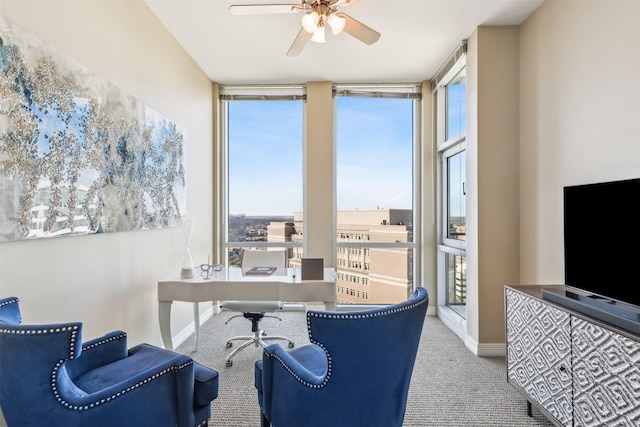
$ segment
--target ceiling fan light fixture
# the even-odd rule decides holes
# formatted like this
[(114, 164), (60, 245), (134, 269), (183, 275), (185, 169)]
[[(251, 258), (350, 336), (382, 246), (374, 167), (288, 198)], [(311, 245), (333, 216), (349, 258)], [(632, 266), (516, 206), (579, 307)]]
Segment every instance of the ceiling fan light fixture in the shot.
[(301, 13), (301, 26), (295, 39), (287, 52), (287, 56), (292, 57), (299, 55), (310, 40), (316, 43), (326, 43), (326, 27), (330, 27), (334, 35), (344, 32), (367, 45), (371, 45), (379, 40), (381, 34), (364, 24), (342, 12), (341, 8), (355, 3), (361, 0), (297, 0), (302, 3), (288, 4), (265, 4), (261, 2), (254, 4), (230, 5), (230, 12), (235, 15), (280, 14)]
[(302, 18), (302, 25), (305, 30), (310, 33), (315, 33), (316, 29), (320, 20), (320, 16), (317, 12), (313, 11), (304, 15)]
[(346, 19), (342, 17), (338, 16), (334, 13), (333, 13), (328, 16), (327, 21), (332, 30), (333, 34), (336, 35), (340, 34), (343, 30), (345, 26), (346, 23)]
[(318, 43), (324, 43), (326, 42), (324, 25), (320, 25), (322, 26), (318, 26), (314, 32), (312, 38), (311, 36), (311, 41)]

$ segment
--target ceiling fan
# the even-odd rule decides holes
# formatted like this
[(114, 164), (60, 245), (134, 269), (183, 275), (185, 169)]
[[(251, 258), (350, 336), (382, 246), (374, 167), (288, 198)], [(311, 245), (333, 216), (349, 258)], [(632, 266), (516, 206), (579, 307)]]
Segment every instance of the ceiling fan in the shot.
[(258, 4), (236, 5), (230, 6), (230, 12), (235, 15), (276, 14), (302, 12), (302, 28), (288, 51), (286, 56), (298, 56), (309, 41), (325, 43), (325, 23), (331, 28), (332, 33), (336, 35), (343, 31), (368, 45), (375, 43), (381, 37), (381, 34), (339, 10), (360, 0), (302, 0), (302, 4)]

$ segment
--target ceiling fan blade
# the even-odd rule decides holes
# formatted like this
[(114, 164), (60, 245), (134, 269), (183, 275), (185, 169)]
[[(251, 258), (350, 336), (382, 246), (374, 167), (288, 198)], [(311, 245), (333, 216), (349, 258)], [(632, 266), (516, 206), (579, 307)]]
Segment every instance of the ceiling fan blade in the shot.
[(370, 45), (378, 41), (381, 35), (381, 34), (346, 14), (340, 12), (336, 15), (343, 18), (346, 20), (344, 31), (354, 37), (366, 44)]
[(299, 4), (252, 4), (248, 5), (231, 5), (229, 9), (232, 14), (237, 15), (246, 15), (269, 14), (274, 14), (293, 13), (298, 11), (304, 7)]
[(286, 55), (290, 57), (299, 55), (310, 40), (313, 35), (302, 28), (295, 39)]
[(360, 1), (361, 0), (337, 0), (337, 3), (336, 1), (335, 6), (343, 7), (351, 5)]

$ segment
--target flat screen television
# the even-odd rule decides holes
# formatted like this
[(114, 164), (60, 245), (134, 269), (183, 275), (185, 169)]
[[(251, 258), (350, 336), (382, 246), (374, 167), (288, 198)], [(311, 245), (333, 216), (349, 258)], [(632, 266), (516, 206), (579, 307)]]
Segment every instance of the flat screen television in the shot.
[(588, 306), (583, 312), (593, 315), (592, 311), (604, 311), (607, 316), (621, 317), (640, 322), (640, 178), (627, 180), (564, 187), (564, 255), (565, 285), (575, 288), (575, 292), (568, 291), (558, 300), (556, 295), (542, 295), (563, 303), (579, 309), (575, 304)]

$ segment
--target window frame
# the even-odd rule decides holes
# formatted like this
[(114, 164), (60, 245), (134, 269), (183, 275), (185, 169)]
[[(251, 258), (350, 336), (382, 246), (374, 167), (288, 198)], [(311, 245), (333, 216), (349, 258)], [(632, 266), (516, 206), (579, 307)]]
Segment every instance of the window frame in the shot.
[(437, 260), (438, 317), (446, 324), (460, 337), (466, 336), (466, 317), (449, 306), (448, 295), (449, 288), (447, 280), (449, 272), (447, 266), (447, 260), (451, 255), (462, 257), (466, 265), (467, 251), (466, 240), (452, 239), (448, 237), (449, 218), (448, 213), (449, 204), (448, 193), (448, 173), (447, 160), (452, 156), (467, 150), (466, 135), (466, 130), (462, 129), (460, 133), (449, 139), (448, 130), (449, 125), (448, 121), (449, 111), (447, 86), (456, 80), (461, 73), (466, 71), (466, 41), (463, 41), (445, 63), (434, 79), (434, 84), (436, 128), (438, 181), (438, 208), (437, 229), (438, 233)]
[[(449, 169), (447, 160), (467, 150), (466, 138), (464, 136), (455, 140), (450, 144), (439, 150), (441, 166), (441, 189), (442, 193), (441, 220), (440, 246), (448, 248), (457, 249), (466, 252), (466, 240), (453, 239), (448, 236), (449, 220), (449, 200), (448, 196), (449, 190)], [(457, 255), (465, 255), (462, 252)]]
[[(304, 236), (301, 242), (257, 242), (253, 241), (235, 242), (229, 241), (229, 122), (229, 102), (256, 101), (301, 101), (306, 102), (306, 87), (302, 85), (264, 86), (240, 85), (242, 86), (220, 86), (220, 163), (220, 189), (221, 193), (220, 202), (220, 221), (219, 246), (221, 250), (221, 263), (228, 267), (229, 261), (228, 251), (233, 248), (265, 248), (272, 247), (303, 250), (304, 244)], [(304, 144), (304, 128), (301, 143)], [(304, 126), (304, 108), (303, 104), (303, 128)]]

